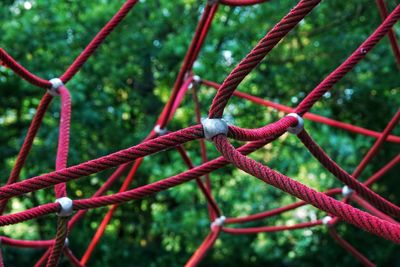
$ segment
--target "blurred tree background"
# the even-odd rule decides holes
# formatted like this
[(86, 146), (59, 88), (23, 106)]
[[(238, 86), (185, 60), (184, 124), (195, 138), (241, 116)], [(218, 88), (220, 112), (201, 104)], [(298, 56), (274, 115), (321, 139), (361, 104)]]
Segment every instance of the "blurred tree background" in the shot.
[[(73, 105), (69, 166), (137, 144), (147, 135), (166, 101), (206, 1), (186, 0), (141, 0), (68, 85), (72, 95)], [(374, 0), (353, 1), (324, 1), (289, 34), (239, 87), (242, 91), (287, 105), (294, 106), (353, 51), (381, 22)], [(209, 232), (206, 203), (193, 181), (150, 197), (122, 205), (117, 210), (88, 266), (182, 266)], [(122, 5), (122, 0), (61, 1), (49, 0), (1, 0), (0, 5), (0, 45), (22, 64), (41, 77), (52, 78), (62, 73), (100, 29)], [(399, 106), (399, 72), (386, 36), (362, 62), (315, 105), (311, 112), (381, 132)], [(243, 236), (222, 235), (201, 266), (356, 266), (360, 264), (334, 242), (323, 226), (311, 229)], [(220, 6), (202, 51), (194, 67), (194, 72), (205, 79), (221, 82), (266, 32), (295, 5), (296, 1), (281, 0), (248, 7)], [(0, 67), (0, 178), (3, 185), (7, 179), (43, 91), (30, 85), (4, 67)], [(232, 167), (228, 166), (212, 174), (213, 193), (225, 216), (241, 216), (274, 208), (293, 202), (294, 198)], [(253, 154), (253, 158), (320, 191), (342, 185), (318, 163), (294, 136), (285, 135), (276, 142)], [(306, 127), (319, 144), (348, 172), (352, 172), (375, 140), (306, 120)], [(20, 178), (22, 179), (54, 170), (59, 118), (59, 99), (52, 103)], [(337, 226), (339, 234), (380, 266), (400, 266), (399, 247), (342, 222)], [(174, 149), (145, 158), (131, 187), (143, 185), (183, 171), (187, 168)], [(259, 127), (281, 118), (284, 114), (234, 97), (226, 111), (227, 118), (236, 125), (244, 127)], [(0, 229), (2, 235), (24, 239), (51, 239), (55, 235), (56, 214)], [(90, 211), (70, 234), (70, 246), (78, 257), (82, 255), (107, 209), (101, 208)], [(278, 225), (305, 221), (326, 216), (309, 205), (288, 213), (245, 226)], [(112, 171), (106, 171), (68, 183), (68, 192), (72, 199), (90, 197)], [(42, 256), (43, 250), (19, 249), (2, 246), (6, 266), (30, 266)], [(55, 200), (51, 189), (28, 194), (10, 201), (9, 212), (15, 212)], [(397, 169), (390, 172), (372, 189), (395, 203), (399, 203), (400, 190)], [(189, 93), (168, 128), (176, 130), (196, 123), (192, 99)], [(365, 180), (399, 152), (399, 145), (387, 143), (359, 179)], [(216, 90), (202, 86), (199, 92), (203, 117), (207, 112)], [(201, 163), (198, 141), (185, 145), (196, 165)], [(218, 152), (208, 143), (209, 158), (217, 158)], [(390, 11), (399, 2), (386, 0)], [(123, 178), (107, 194), (117, 192)], [(62, 259), (61, 266), (68, 266), (67, 261)], [(398, 23), (395, 29), (398, 35), (400, 28)], [(400, 134), (398, 126), (394, 134)]]

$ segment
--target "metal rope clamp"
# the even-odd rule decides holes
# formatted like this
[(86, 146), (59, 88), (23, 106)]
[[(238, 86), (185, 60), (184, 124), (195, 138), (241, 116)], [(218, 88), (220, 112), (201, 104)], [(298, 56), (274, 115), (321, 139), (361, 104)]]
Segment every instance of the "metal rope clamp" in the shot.
[(324, 216), (326, 217), (322, 218), (322, 224), (328, 226), (330, 226), (330, 223), (333, 218), (330, 216)]
[(296, 135), (303, 131), (304, 127), (304, 121), (302, 117), (296, 113), (290, 113), (286, 116), (290, 116), (296, 118), (298, 122), (296, 126), (292, 127), (288, 127), (287, 131), (293, 134), (297, 134)]
[(208, 140), (212, 140), (213, 137), (217, 135), (222, 134), (227, 135), (228, 131), (229, 130), (228, 125), (224, 119), (218, 118), (212, 119), (206, 118), (201, 120), (201, 125), (202, 123), (204, 133), (204, 137)]
[(189, 87), (189, 89), (193, 88), (198, 89), (200, 86), (202, 82), (202, 80), (200, 76), (196, 75), (195, 75), (192, 77), (192, 81)]
[(67, 236), (64, 241), (64, 247), (69, 247), (69, 239)]
[(73, 212), (73, 202), (70, 198), (66, 197), (63, 197), (56, 199), (55, 203), (59, 203), (60, 207), (60, 210), (61, 211), (57, 212), (57, 216), (62, 217), (70, 217)]
[(49, 80), (49, 81), (52, 85), (51, 88), (48, 89), (47, 92), (54, 97), (57, 96), (59, 96), (59, 90), (58, 92), (59, 87), (64, 86), (64, 84), (61, 79), (57, 78), (54, 78)]
[(212, 230), (215, 227), (219, 227), (223, 226), (224, 223), (226, 219), (226, 217), (222, 215), (221, 216), (217, 218), (212, 222), (210, 227), (211, 227)]
[(353, 194), (354, 190), (349, 187), (346, 184), (342, 189), (342, 196), (345, 197), (349, 197)]
[(154, 131), (158, 136), (162, 136), (168, 133), (168, 129), (166, 128), (161, 128), (159, 124), (158, 124), (154, 127)]

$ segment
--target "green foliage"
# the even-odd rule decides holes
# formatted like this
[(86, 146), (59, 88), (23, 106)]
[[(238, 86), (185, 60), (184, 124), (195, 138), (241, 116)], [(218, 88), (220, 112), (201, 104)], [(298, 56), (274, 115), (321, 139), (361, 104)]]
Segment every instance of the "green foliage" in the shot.
[[(69, 166), (138, 144), (149, 132), (168, 97), (205, 2), (190, 0), (170, 1), (164, 0), (148, 1), (142, 0), (132, 11), (68, 85), (73, 98), (73, 109)], [(324, 1), (285, 38), (241, 85), (239, 90), (293, 107), (328, 74), (346, 58), (380, 23), (379, 13), (370, 0), (356, 1)], [(205, 201), (193, 181), (151, 197), (121, 205), (117, 210), (90, 262), (89, 266), (182, 266), (210, 230)], [(40, 77), (51, 78), (61, 74), (120, 6), (123, 1), (102, 0), (98, 1), (2, 0), (0, 4), (0, 45), (21, 63)], [(230, 236), (224, 233), (201, 265), (206, 266), (354, 266), (359, 264), (333, 241), (323, 226), (312, 229), (244, 236)], [(388, 41), (385, 37), (365, 59), (313, 108), (312, 112), (375, 130), (381, 131), (399, 106), (398, 70)], [(205, 79), (221, 82), (258, 41), (294, 5), (294, 1), (284, 0), (240, 8), (220, 7), (199, 58), (193, 71)], [(0, 180), (5, 183), (43, 91), (31, 86), (4, 67), (0, 67)], [(212, 174), (213, 193), (226, 216), (241, 216), (263, 211), (291, 203), (296, 200), (232, 167), (228, 166)], [(317, 163), (294, 136), (285, 136), (276, 142), (253, 154), (253, 158), (318, 190), (342, 185)], [(373, 143), (373, 138), (359, 136), (312, 122), (305, 122), (309, 131), (333, 159), (349, 172), (353, 171)], [(51, 106), (21, 175), (23, 179), (53, 170), (58, 130), (59, 104), (57, 99)], [(337, 229), (341, 235), (378, 265), (390, 266), (399, 265), (398, 247), (349, 225), (341, 224)], [(145, 159), (132, 185), (136, 187), (173, 175), (186, 169), (177, 152), (170, 150)], [(236, 125), (244, 127), (259, 127), (276, 120), (284, 114), (233, 97), (225, 115)], [(2, 227), (1, 234), (26, 239), (51, 239), (55, 232), (55, 214), (13, 226)], [(80, 257), (88, 244), (107, 209), (101, 208), (89, 212), (70, 234), (71, 248)], [(72, 198), (89, 198), (112, 171), (107, 171), (68, 183), (68, 191)], [(250, 223), (245, 226), (279, 225), (307, 220), (312, 216), (326, 216), (310, 206), (260, 222)], [(42, 255), (42, 251), (3, 247), (6, 266), (29, 266)], [(12, 200), (10, 213), (53, 201), (53, 191), (49, 188)], [(188, 95), (169, 126), (170, 131), (195, 124), (192, 97)], [(399, 152), (399, 145), (386, 144), (360, 178), (365, 180)], [(373, 189), (390, 200), (398, 203), (399, 189), (395, 171), (391, 171)], [(215, 89), (202, 87), (199, 94), (204, 117), (215, 94)], [(201, 163), (198, 142), (185, 145), (196, 165)], [(209, 158), (215, 158), (219, 153), (208, 143)], [(121, 181), (107, 193), (117, 192)], [(391, 10), (397, 1), (387, 1)]]

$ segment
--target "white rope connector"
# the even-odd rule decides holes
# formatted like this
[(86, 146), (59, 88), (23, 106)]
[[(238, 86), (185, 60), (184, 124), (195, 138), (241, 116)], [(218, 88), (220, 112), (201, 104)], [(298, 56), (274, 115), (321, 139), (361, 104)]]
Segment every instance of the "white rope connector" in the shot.
[(157, 124), (154, 128), (154, 132), (159, 136), (161, 136), (167, 134), (168, 132), (167, 128), (161, 128), (160, 125)]
[(49, 81), (52, 85), (52, 86), (49, 90), (48, 88), (48, 93), (53, 96), (57, 96), (59, 95), (58, 88), (64, 85), (62, 81), (60, 80), (62, 79), (56, 78), (52, 78), (54, 79), (50, 79)]
[(204, 137), (208, 140), (212, 140), (213, 137), (217, 135), (222, 134), (227, 135), (228, 131), (228, 125), (225, 120), (217, 118), (213, 119), (205, 118), (201, 120), (202, 127), (203, 125)]
[(326, 217), (322, 218), (322, 224), (327, 225), (329, 225), (329, 223), (333, 218), (330, 216), (324, 216)]
[(352, 195), (354, 191), (354, 190), (349, 187), (346, 185), (342, 188), (342, 196), (344, 197), (348, 197)]
[(197, 89), (200, 87), (202, 81), (200, 76), (196, 75), (195, 74), (192, 78), (192, 82), (190, 83), (189, 88), (190, 89), (194, 88)]
[(215, 219), (211, 224), (211, 228), (223, 226), (224, 223), (226, 219), (226, 217), (222, 215), (221, 216)]
[(68, 237), (66, 237), (64, 243), (64, 247), (68, 247), (69, 245), (69, 241)]
[(61, 217), (69, 217), (73, 212), (73, 202), (70, 198), (66, 197), (57, 198), (55, 202), (59, 203), (61, 208), (57, 215)]
[(287, 131), (293, 134), (299, 134), (302, 130), (303, 132), (304, 126), (304, 121), (302, 117), (296, 113), (290, 113), (286, 116), (290, 116), (296, 118), (298, 122), (296, 126), (287, 128)]
[(202, 81), (201, 77), (197, 75), (194, 75), (193, 78), (193, 83), (197, 85), (199, 85)]

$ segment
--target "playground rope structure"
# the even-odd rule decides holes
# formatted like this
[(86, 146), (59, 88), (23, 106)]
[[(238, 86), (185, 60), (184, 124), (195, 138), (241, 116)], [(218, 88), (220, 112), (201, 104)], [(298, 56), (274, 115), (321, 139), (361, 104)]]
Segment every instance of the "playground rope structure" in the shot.
[[(138, 1), (128, 0), (94, 38), (60, 77), (49, 80), (38, 77), (21, 65), (1, 47), (0, 58), (2, 64), (33, 85), (47, 90), (40, 102), (7, 183), (0, 188), (0, 211), (2, 215), (10, 198), (54, 186), (56, 201), (15, 213), (0, 216), (0, 226), (18, 223), (54, 213), (58, 215), (55, 238), (51, 240), (18, 240), (4, 236), (0, 237), (2, 245), (47, 249), (35, 266), (56, 266), (63, 253), (74, 266), (86, 266), (99, 241), (119, 204), (146, 197), (194, 179), (206, 200), (210, 221), (210, 232), (185, 265), (195, 267), (212, 247), (221, 232), (237, 235), (290, 230), (326, 225), (334, 240), (365, 266), (375, 266), (368, 258), (339, 236), (334, 227), (341, 220), (394, 243), (400, 244), (400, 226), (396, 220), (400, 217), (400, 207), (371, 190), (370, 186), (400, 162), (399, 154), (364, 182), (360, 182), (358, 178), (380, 149), (384, 142), (400, 143), (400, 136), (390, 135), (400, 118), (400, 110), (396, 112), (382, 132), (378, 132), (310, 113), (309, 111), (318, 100), (359, 63), (384, 36), (388, 35), (396, 62), (400, 67), (400, 51), (392, 27), (400, 17), (400, 4), (390, 14), (383, 0), (376, 1), (383, 22), (348, 58), (324, 79), (294, 108), (272, 102), (241, 92), (236, 89), (243, 80), (296, 25), (319, 4), (321, 0), (302, 0), (272, 28), (231, 72), (221, 84), (198, 77), (193, 72), (192, 67), (198, 56), (219, 6), (223, 5), (240, 6), (259, 4), (267, 0), (231, 0), (207, 1), (169, 98), (152, 130), (142, 142), (132, 147), (73, 166), (67, 166), (71, 109), (71, 97), (66, 85), (75, 75), (107, 37), (121, 22)], [(262, 181), (298, 198), (300, 201), (268, 211), (237, 218), (225, 217), (212, 194), (210, 173), (228, 164), (231, 164)], [(336, 188), (323, 192), (319, 192), (246, 156), (287, 133), (295, 134), (308, 151), (331, 173), (344, 184), (344, 188)], [(334, 162), (313, 139), (305, 128), (303, 118), (374, 138), (375, 142), (351, 175)], [(61, 97), (61, 114), (55, 171), (20, 181), (19, 176), (48, 107), (54, 97)], [(232, 96), (240, 97), (261, 105), (279, 110), (289, 114), (275, 122), (256, 129), (247, 129), (227, 124), (223, 119), (223, 112)], [(144, 157), (171, 148), (176, 148), (189, 169), (179, 174), (136, 188), (128, 189)], [(111, 205), (81, 259), (77, 258), (69, 247), (68, 233), (88, 210)], [(309, 203), (328, 214), (325, 218), (288, 226), (273, 226), (246, 228), (233, 228), (226, 225), (255, 221), (298, 208)], [(91, 198), (70, 200), (67, 193), (67, 182), (115, 167), (118, 167)], [(189, 88), (193, 90), (197, 124), (174, 132), (167, 131), (167, 126)], [(206, 119), (201, 119), (197, 90), (201, 86), (213, 87), (217, 90)], [(200, 142), (202, 165), (194, 166), (182, 144), (195, 140)], [(123, 175), (128, 172), (118, 193), (105, 196), (107, 189)], [(205, 142), (212, 142), (221, 155), (217, 159), (208, 160)], [(235, 149), (230, 140), (248, 141), (245, 145)], [(367, 211), (349, 205), (350, 201), (356, 203)], [(339, 201), (332, 197), (340, 194), (344, 197)], [(0, 256), (0, 267), (5, 265)]]

